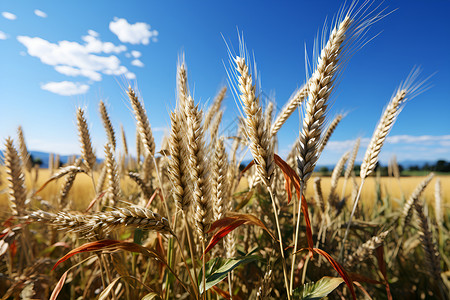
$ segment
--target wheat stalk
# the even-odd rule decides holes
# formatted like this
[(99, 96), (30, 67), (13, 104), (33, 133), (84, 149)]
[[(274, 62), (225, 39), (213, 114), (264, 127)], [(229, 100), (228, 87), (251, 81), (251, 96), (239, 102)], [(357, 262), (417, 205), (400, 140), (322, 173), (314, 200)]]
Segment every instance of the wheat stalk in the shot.
[(148, 118), (144, 107), (142, 103), (138, 99), (134, 91), (130, 86), (127, 93), (129, 97), (132, 106), (136, 121), (137, 125), (137, 129), (145, 151), (146, 155), (153, 157), (155, 153), (155, 145), (154, 140)]
[(86, 119), (84, 115), (84, 109), (80, 108), (77, 108), (77, 124), (79, 136), (81, 144), (82, 157), (88, 166), (89, 170), (93, 170), (93, 168), (96, 162), (96, 157), (92, 149), (91, 140)]
[(7, 176), (9, 191), (9, 204), (13, 215), (21, 216), (26, 208), (26, 197), (25, 178), (23, 173), (20, 159), (18, 153), (13, 144), (13, 140), (8, 137), (5, 142), (4, 161), (5, 169)]
[(19, 147), (20, 152), (20, 156), (22, 160), (24, 166), (28, 172), (31, 172), (32, 167), (32, 163), (30, 157), (30, 155), (27, 149), (24, 136), (23, 131), (21, 126), (19, 126), (17, 130)]
[(103, 101), (99, 101), (99, 109), (101, 116), (102, 121), (106, 132), (107, 133), (108, 141), (112, 148), (112, 151), (115, 151), (116, 147), (116, 141), (115, 134), (110, 118), (106, 109), (106, 107)]

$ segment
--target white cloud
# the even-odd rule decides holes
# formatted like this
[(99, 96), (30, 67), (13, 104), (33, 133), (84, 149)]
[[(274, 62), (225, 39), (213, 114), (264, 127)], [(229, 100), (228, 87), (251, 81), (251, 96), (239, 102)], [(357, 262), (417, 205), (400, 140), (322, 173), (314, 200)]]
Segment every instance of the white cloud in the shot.
[(94, 53), (105, 53), (125, 51), (126, 46), (116, 46), (111, 43), (105, 43), (97, 39), (93, 35), (89, 35), (82, 38), (87, 43), (83, 45), (76, 42), (72, 42), (63, 40), (57, 43), (53, 43), (38, 37), (18, 36), (16, 39), (26, 47), (29, 55), (39, 58), (43, 64), (54, 66), (56, 71), (69, 76), (84, 76), (96, 81), (101, 80), (101, 73), (108, 75), (123, 75), (127, 73), (128, 69), (122, 65), (118, 57), (114, 55), (108, 56), (95, 55)]
[(35, 15), (42, 18), (46, 18), (47, 16), (48, 15), (44, 12), (38, 9), (35, 9), (34, 11)]
[(449, 142), (450, 140), (450, 135), (437, 136), (425, 135), (421, 136), (401, 135), (396, 135), (398, 136), (393, 136), (387, 137), (387, 138), (386, 142), (391, 144), (408, 143), (413, 144), (417, 143), (430, 145), (431, 144), (440, 144), (443, 142)]
[(151, 26), (149, 24), (142, 22), (138, 22), (130, 25), (126, 19), (116, 17), (109, 25), (109, 29), (115, 34), (116, 34), (120, 41), (129, 43), (134, 44), (141, 44), (148, 45), (150, 42), (150, 38), (153, 42), (157, 41), (158, 31), (156, 30), (151, 30)]
[(41, 85), (41, 89), (49, 91), (63, 96), (70, 96), (75, 95), (82, 94), (86, 93), (89, 89), (89, 85), (85, 84), (77, 83), (67, 81), (63, 81), (61, 82), (51, 82)]
[(134, 59), (131, 63), (133, 65), (139, 67), (144, 67), (144, 63), (138, 59)]
[(93, 30), (88, 30), (88, 34), (94, 37), (99, 37), (99, 33)]
[(136, 75), (135, 74), (131, 72), (127, 72), (125, 75), (126, 78), (130, 80), (132, 80), (136, 79)]
[(17, 16), (9, 12), (2, 12), (2, 16), (7, 19), (11, 20), (15, 20), (17, 17)]
[(2, 31), (0, 31), (0, 40), (6, 40), (8, 37), (8, 35)]
[(131, 54), (134, 58), (138, 58), (141, 57), (142, 53), (141, 52), (136, 50), (133, 50), (132, 49)]
[(55, 70), (60, 73), (69, 76), (84, 76), (89, 78), (92, 80), (97, 81), (101, 81), (102, 77), (100, 73), (91, 70), (74, 68), (69, 66), (64, 65), (60, 65), (55, 67)]

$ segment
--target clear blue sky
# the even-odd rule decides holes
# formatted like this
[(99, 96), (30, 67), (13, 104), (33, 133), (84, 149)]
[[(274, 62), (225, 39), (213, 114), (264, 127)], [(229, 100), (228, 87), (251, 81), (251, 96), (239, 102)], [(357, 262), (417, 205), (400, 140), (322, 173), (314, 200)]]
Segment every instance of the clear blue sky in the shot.
[[(283, 106), (293, 91), (305, 81), (305, 48), (311, 60), (313, 42), (324, 23), (331, 20), (342, 5), (339, 1), (36, 1), (2, 1), (0, 5), (0, 102), (0, 138), (15, 137), (17, 126), (22, 124), (29, 149), (67, 154), (80, 153), (75, 122), (76, 106), (86, 106), (92, 137), (98, 156), (102, 157), (106, 138), (98, 113), (99, 99), (106, 100), (118, 137), (121, 122), (125, 127), (129, 147), (134, 151), (135, 125), (124, 90), (129, 81), (136, 82), (143, 97), (158, 146), (165, 130), (169, 125), (169, 112), (175, 106), (176, 68), (178, 54), (185, 52), (190, 86), (196, 101), (205, 106), (227, 80), (224, 64), (228, 59), (224, 38), (234, 49), (238, 46), (237, 28), (243, 32), (248, 49), (254, 52), (263, 91), (275, 97), (278, 110)], [(422, 67), (422, 78), (437, 72), (429, 81), (432, 88), (410, 101), (402, 112), (381, 155), (382, 163), (395, 153), (400, 161), (408, 159), (419, 160), (450, 159), (450, 56), (450, 0), (403, 0), (385, 2), (382, 6), (394, 12), (374, 25), (368, 35), (379, 35), (351, 58), (334, 93), (330, 116), (343, 111), (350, 112), (337, 129), (319, 164), (334, 164), (357, 136), (363, 137), (362, 155), (384, 107), (397, 87), (415, 65)], [(297, 112), (279, 132), (279, 154), (285, 155), (298, 135), (299, 123)], [(236, 120), (238, 109), (230, 93), (225, 102), (226, 109), (222, 129), (227, 134), (226, 128)]]

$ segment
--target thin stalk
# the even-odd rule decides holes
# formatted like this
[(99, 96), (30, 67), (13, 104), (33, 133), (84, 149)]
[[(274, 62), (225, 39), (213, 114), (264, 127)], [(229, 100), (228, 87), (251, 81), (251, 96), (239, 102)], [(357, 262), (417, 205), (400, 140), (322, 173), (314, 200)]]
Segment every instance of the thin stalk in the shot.
[[(194, 258), (193, 254), (194, 254), (192, 241), (191, 241), (189, 225), (186, 214), (183, 211), (183, 214), (185, 222), (185, 228), (188, 241), (190, 254), (193, 268), (195, 278), (199, 278), (198, 277), (196, 269), (196, 261)], [(198, 288), (197, 284), (195, 284), (196, 288), (197, 291), (198, 289)], [(180, 249), (182, 249), (181, 246), (180, 244)], [(198, 295), (197, 296), (198, 298)]]
[(183, 249), (178, 237), (175, 236), (175, 240), (177, 241), (184, 264), (188, 272), (191, 283), (197, 300), (198, 298), (199, 300), (198, 292), (198, 288), (196, 283), (193, 278), (190, 270), (188, 266), (187, 262), (183, 253)]
[(203, 298), (206, 299), (206, 294), (207, 296), (206, 289), (206, 263), (205, 246), (205, 242), (203, 237), (202, 242), (202, 254), (203, 252), (202, 259), (202, 270), (203, 270), (202, 274), (203, 290), (204, 288)]
[[(112, 279), (110, 274), (109, 269), (106, 263), (105, 257), (100, 254), (100, 257), (104, 266), (106, 273), (107, 280), (108, 286), (112, 281)], [(112, 291), (113, 299), (116, 300), (116, 296), (114, 291)]]
[(232, 271), (228, 273), (228, 286), (230, 298), (230, 300), (234, 299), (233, 298), (232, 287), (233, 275), (233, 271)]
[(348, 236), (349, 229), (351, 225), (352, 220), (358, 203), (365, 180), (365, 179), (366, 178), (362, 179), (358, 192), (350, 217), (342, 243), (341, 250), (339, 256), (338, 261), (342, 261), (345, 244), (346, 241)]
[(97, 255), (100, 268), (101, 277), (102, 285), (102, 290), (104, 290), (106, 286), (104, 277), (103, 272), (104, 272), (103, 267), (103, 266), (100, 254), (98, 252)]
[[(296, 226), (294, 242), (294, 250), (292, 260), (291, 271), (290, 284), (288, 292), (289, 295), (292, 295), (293, 289), (294, 276), (295, 268), (295, 263), (296, 257), (295, 253), (297, 252), (298, 248), (298, 235), (300, 226), (300, 222), (301, 218), (300, 219), (301, 211), (301, 203), (299, 202), (299, 204), (297, 214)], [(300, 197), (299, 201), (302, 201), (302, 197), (304, 188), (304, 185), (303, 180), (300, 185)], [(295, 210), (294, 213), (295, 215)]]
[(286, 260), (285, 259), (283, 246), (282, 239), (281, 231), (279, 223), (277, 210), (276, 207), (273, 193), (270, 187), (267, 187), (268, 190), (270, 195), (274, 213), (279, 240), (280, 250), (282, 258), (283, 267), (283, 271), (285, 286), (287, 294), (289, 300), (291, 299), (291, 296), (289, 292), (289, 288), (287, 272)]

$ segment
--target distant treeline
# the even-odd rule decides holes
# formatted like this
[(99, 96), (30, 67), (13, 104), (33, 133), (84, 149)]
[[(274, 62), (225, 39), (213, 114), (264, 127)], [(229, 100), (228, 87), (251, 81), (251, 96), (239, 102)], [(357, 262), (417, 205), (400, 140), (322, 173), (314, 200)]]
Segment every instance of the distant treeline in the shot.
[[(398, 164), (398, 169), (401, 174), (405, 174), (419, 172), (431, 172), (450, 173), (450, 162), (443, 160), (439, 160), (434, 163), (426, 163), (422, 165), (411, 165), (408, 167), (404, 167), (400, 164)], [(377, 162), (376, 171), (380, 172), (380, 176), (388, 176), (390, 171), (388, 166), (384, 166), (378, 163)], [(325, 166), (318, 168), (318, 172), (319, 172), (325, 175), (331, 173), (333, 170)], [(356, 175), (359, 175), (360, 165), (355, 164), (354, 169)]]

